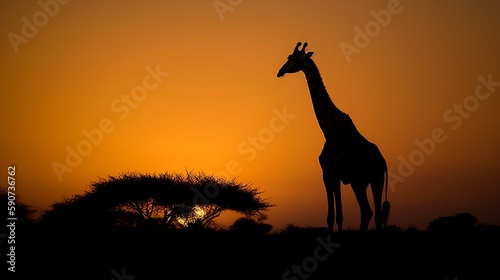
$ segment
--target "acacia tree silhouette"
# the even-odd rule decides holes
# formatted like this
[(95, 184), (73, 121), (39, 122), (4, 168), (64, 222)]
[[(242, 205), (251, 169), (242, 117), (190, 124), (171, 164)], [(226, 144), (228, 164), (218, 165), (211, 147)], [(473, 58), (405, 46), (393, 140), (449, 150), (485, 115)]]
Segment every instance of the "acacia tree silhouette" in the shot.
[[(49, 210), (44, 212), (41, 219), (42, 223), (52, 223), (72, 225), (97, 224), (108, 226), (123, 226), (127, 227), (150, 226), (163, 226), (169, 228), (181, 228), (192, 225), (199, 224), (206, 228), (216, 224), (214, 219), (225, 211), (232, 211), (249, 216), (257, 216), (274, 206), (259, 196), (262, 192), (250, 184), (240, 183), (234, 180), (230, 181), (201, 173), (189, 173), (185, 175), (176, 173), (165, 173), (157, 174), (130, 172), (132, 173), (122, 173), (115, 177), (102, 178), (90, 184), (90, 190), (52, 204)], [(209, 197), (200, 198), (209, 186), (214, 190)]]

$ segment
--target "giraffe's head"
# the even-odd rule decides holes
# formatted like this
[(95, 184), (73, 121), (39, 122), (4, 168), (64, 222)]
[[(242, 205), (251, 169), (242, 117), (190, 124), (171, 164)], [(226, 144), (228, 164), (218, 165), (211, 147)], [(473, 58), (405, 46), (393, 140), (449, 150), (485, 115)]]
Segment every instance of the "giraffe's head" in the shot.
[(296, 45), (294, 50), (292, 54), (288, 56), (286, 63), (282, 66), (277, 75), (277, 77), (281, 77), (287, 73), (295, 73), (299, 71), (304, 70), (307, 64), (307, 62), (310, 58), (314, 52), (305, 52), (305, 48), (308, 46), (307, 42), (304, 43), (302, 49), (300, 50), (301, 42), (298, 42)]

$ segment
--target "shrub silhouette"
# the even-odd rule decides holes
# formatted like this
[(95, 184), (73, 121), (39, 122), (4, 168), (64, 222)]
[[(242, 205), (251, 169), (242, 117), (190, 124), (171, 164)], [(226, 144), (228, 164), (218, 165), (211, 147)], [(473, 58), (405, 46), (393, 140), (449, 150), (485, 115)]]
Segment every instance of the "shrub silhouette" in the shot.
[(467, 231), (473, 229), (478, 222), (477, 218), (469, 213), (459, 213), (454, 216), (450, 216), (440, 217), (434, 220), (429, 223), (427, 228), (429, 232), (434, 232), (436, 233), (441, 232), (445, 233), (452, 232), (460, 232)]
[[(16, 223), (18, 225), (25, 225), (30, 224), (34, 222), (34, 216), (39, 211), (34, 210), (32, 206), (24, 203), (21, 198), (16, 196), (13, 205), (14, 207), (12, 212), (15, 216), (11, 216), (17, 218)], [(9, 209), (8, 198), (9, 196), (7, 187), (0, 187), (0, 202), (1, 200), (3, 205), (7, 208), (1, 211), (0, 218), (5, 221), (9, 215), (10, 210)]]
[(200, 173), (191, 172), (184, 175), (176, 173), (166, 173), (156, 174), (132, 172), (122, 173), (115, 177), (102, 178), (90, 184), (90, 190), (55, 203), (42, 215), (42, 223), (54, 223), (74, 226), (96, 224), (103, 226), (122, 226), (129, 227), (152, 226), (163, 226), (169, 228), (182, 228), (191, 224), (196, 224), (207, 227), (215, 224), (214, 219), (225, 211), (234, 211), (251, 217), (259, 215), (273, 206), (258, 195), (262, 194), (257, 188), (231, 180), (231, 181)]
[(229, 228), (231, 231), (241, 233), (252, 235), (264, 235), (269, 233), (272, 229), (272, 225), (256, 220), (250, 217), (242, 217), (238, 219), (234, 221), (234, 222)]

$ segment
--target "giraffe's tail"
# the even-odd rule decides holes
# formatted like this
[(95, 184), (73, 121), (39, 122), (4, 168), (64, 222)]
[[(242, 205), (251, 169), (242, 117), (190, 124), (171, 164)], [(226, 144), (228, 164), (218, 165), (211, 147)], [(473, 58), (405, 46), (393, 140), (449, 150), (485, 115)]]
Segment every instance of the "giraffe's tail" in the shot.
[(388, 172), (387, 167), (384, 173), (385, 173), (385, 200), (382, 205), (382, 210), (383, 224), (383, 228), (386, 228), (387, 226), (389, 216), (390, 208), (390, 204), (388, 200)]

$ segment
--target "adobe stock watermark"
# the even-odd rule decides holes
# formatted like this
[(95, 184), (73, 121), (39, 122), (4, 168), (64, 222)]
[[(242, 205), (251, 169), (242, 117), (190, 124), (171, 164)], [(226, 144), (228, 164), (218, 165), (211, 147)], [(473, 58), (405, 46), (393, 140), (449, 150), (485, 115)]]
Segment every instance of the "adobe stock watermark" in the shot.
[(212, 4), (220, 20), (220, 21), (224, 21), (224, 13), (229, 12), (233, 12), (237, 6), (238, 6), (244, 1), (242, 0), (214, 0)]
[[(292, 120), (296, 118), (296, 114), (291, 114), (287, 111), (287, 107), (283, 106), (281, 110), (277, 108), (272, 109), (273, 116), (269, 120), (268, 124), (259, 130), (256, 134), (248, 136), (248, 138), (240, 142), (237, 147), (237, 150), (240, 155), (245, 157), (245, 162), (250, 162), (256, 159), (259, 152), (263, 151), (274, 139), (276, 134), (284, 131), (285, 128), (290, 124)], [(207, 183), (204, 187), (202, 192), (197, 189), (194, 190), (193, 205), (195, 205), (201, 200), (203, 204), (210, 204), (210, 199), (214, 199), (219, 193), (219, 187), (213, 183)], [(221, 170), (215, 174), (216, 177), (220, 177), (229, 180), (239, 175), (243, 169), (239, 160), (233, 159), (227, 162), (225, 166), (225, 170)], [(179, 208), (185, 219), (189, 218), (192, 213), (192, 208), (186, 205), (180, 205)]]
[[(420, 166), (431, 156), (435, 153), (438, 145), (447, 141), (449, 137), (445, 129), (441, 127), (437, 127), (431, 131), (430, 137), (422, 139), (415, 139), (416, 148), (405, 157), (401, 155), (398, 157), (399, 165), (398, 163), (397, 174), (389, 171), (389, 187), (395, 192), (395, 184), (403, 182), (415, 172), (416, 167)], [(453, 130), (458, 130), (462, 125), (465, 119), (470, 118), (473, 112), (479, 109), (481, 102), (488, 100), (495, 91), (496, 87), (500, 87), (500, 82), (493, 81), (493, 75), (489, 74), (486, 78), (480, 75), (477, 78), (479, 82), (476, 87), (474, 93), (465, 97), (461, 103), (455, 103), (449, 109), (445, 110), (442, 116), (444, 122)]]
[(316, 238), (318, 244), (313, 251), (312, 256), (309, 256), (303, 259), (299, 265), (293, 264), (291, 268), (285, 271), (282, 275), (281, 280), (293, 280), (308, 279), (312, 273), (314, 273), (318, 268), (320, 263), (325, 261), (334, 253), (335, 249), (339, 248), (341, 244), (339, 243), (335, 243), (331, 241), (331, 235), (327, 235), (326, 241), (319, 237)]
[(110, 272), (112, 273), (114, 277), (113, 277), (109, 280), (132, 280), (136, 277), (135, 276), (129, 275), (126, 274), (125, 267), (122, 267), (121, 272), (121, 274), (117, 273), (119, 272), (115, 270), (117, 269), (112, 269)]
[(374, 19), (366, 23), (363, 29), (357, 26), (353, 28), (355, 33), (353, 39), (353, 45), (349, 44), (344, 41), (339, 44), (339, 46), (347, 62), (351, 63), (352, 59), (351, 58), (352, 55), (361, 53), (361, 50), (367, 47), (371, 43), (372, 39), (376, 37), (381, 33), (382, 29), (387, 27), (392, 21), (392, 17), (399, 14), (403, 11), (403, 7), (399, 0), (389, 0), (387, 4), (387, 8), (377, 11), (371, 9), (370, 13), (373, 18)]
[[(58, 161), (53, 161), (51, 166), (59, 182), (63, 182), (63, 175), (71, 172), (82, 163), (83, 159), (91, 154), (94, 148), (98, 146), (103, 142), (105, 135), (114, 131), (116, 127), (115, 122), (110, 117), (105, 117), (101, 119), (96, 127), (90, 130), (84, 129), (82, 131), (83, 138), (73, 146), (69, 145), (65, 146), (66, 154), (65, 158), (62, 163)], [(160, 70), (160, 65), (157, 64), (155, 67), (149, 66), (145, 68), (147, 73), (143, 78), (141, 84), (132, 88), (129, 94), (123, 94), (119, 97), (113, 100), (110, 106), (111, 112), (115, 114), (118, 119), (122, 121), (126, 119), (130, 114), (131, 110), (136, 109), (139, 105), (139, 103), (144, 101), (152, 91), (158, 87), (169, 74)]]
[[(286, 127), (290, 124), (292, 120), (296, 118), (296, 115), (288, 113), (286, 105), (281, 110), (277, 108), (272, 108), (273, 115), (266, 126), (260, 129), (256, 134), (248, 136), (249, 137), (238, 144), (237, 150), (240, 155), (245, 157), (245, 162), (250, 162), (256, 159), (259, 152), (263, 151), (274, 139), (276, 134), (283, 132)], [(241, 173), (242, 169), (240, 161), (232, 159), (226, 163), (226, 170), (218, 173), (218, 175), (227, 178), (234, 177)]]
[(21, 20), (23, 24), (21, 28), (21, 35), (11, 32), (7, 33), (7, 37), (16, 55), (19, 51), (19, 46), (22, 44), (28, 44), (29, 40), (34, 38), (38, 33), (40, 28), (45, 27), (48, 23), (50, 19), (54, 17), (59, 13), (61, 5), (65, 5), (71, 1), (69, 0), (41, 0), (37, 2), (41, 9), (32, 15), (30, 19), (26, 17), (22, 17)]

